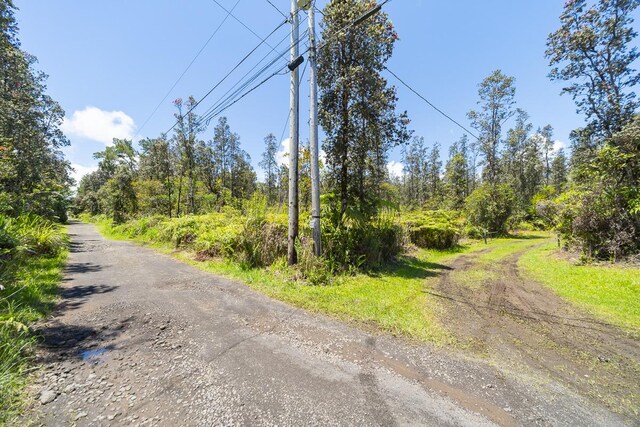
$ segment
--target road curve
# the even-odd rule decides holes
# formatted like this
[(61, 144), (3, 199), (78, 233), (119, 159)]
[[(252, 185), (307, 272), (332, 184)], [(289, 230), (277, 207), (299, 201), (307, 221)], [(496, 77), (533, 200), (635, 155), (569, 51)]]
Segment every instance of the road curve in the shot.
[(149, 425), (172, 426), (233, 425), (469, 425), (625, 425), (623, 420), (556, 383), (529, 377), (524, 373), (505, 372), (447, 350), (361, 330), (326, 317), (308, 313), (262, 296), (240, 283), (208, 274), (147, 248), (124, 242), (103, 239), (92, 225), (74, 222), (69, 227), (72, 244), (61, 292), (62, 299), (53, 316), (37, 328), (44, 340), (39, 356), (43, 366), (31, 391), (35, 398), (30, 415), (45, 425)]

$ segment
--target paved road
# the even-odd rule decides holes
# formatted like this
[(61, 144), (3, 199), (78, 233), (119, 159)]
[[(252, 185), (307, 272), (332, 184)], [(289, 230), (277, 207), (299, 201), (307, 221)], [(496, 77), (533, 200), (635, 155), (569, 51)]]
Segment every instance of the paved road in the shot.
[(239, 283), (207, 274), (150, 249), (123, 242), (105, 240), (89, 224), (71, 223), (72, 248), (63, 284), (62, 301), (53, 318), (40, 326), (45, 345), (40, 356), (45, 367), (32, 391), (37, 400), (31, 413), (46, 425), (159, 425), (166, 426), (237, 425), (523, 425), (623, 425), (623, 421), (555, 383), (527, 377), (526, 373), (502, 372), (484, 362), (465, 358), (452, 352), (388, 336), (369, 333), (322, 316), (310, 314), (264, 297)]

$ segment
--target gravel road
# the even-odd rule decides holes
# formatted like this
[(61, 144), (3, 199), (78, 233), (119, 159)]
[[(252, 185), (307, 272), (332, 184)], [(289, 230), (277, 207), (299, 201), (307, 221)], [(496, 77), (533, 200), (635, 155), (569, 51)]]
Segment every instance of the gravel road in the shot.
[(91, 224), (71, 223), (72, 248), (61, 291), (62, 300), (51, 318), (37, 327), (44, 340), (39, 356), (43, 367), (30, 391), (35, 399), (28, 417), (43, 425), (203, 426), (212, 425), (453, 425), (472, 426), (495, 425), (618, 425), (633, 424), (557, 383), (521, 372), (502, 371), (482, 359), (473, 359), (450, 350), (365, 331), (319, 315), (310, 314), (256, 293), (240, 283), (211, 275), (152, 250), (125, 242), (105, 240)]

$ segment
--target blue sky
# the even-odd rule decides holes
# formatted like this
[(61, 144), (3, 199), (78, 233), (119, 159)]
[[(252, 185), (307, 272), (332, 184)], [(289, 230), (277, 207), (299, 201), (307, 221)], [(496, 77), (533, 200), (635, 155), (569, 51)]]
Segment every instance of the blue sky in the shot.
[[(173, 125), (174, 98), (193, 96), (198, 100), (247, 53), (259, 43), (259, 39), (231, 17), (227, 20), (143, 129), (139, 128), (227, 14), (212, 0), (194, 0), (179, 2), (164, 0), (114, 0), (103, 2), (73, 0), (37, 1), (16, 0), (23, 49), (37, 56), (40, 69), (49, 74), (48, 91), (68, 113), (64, 129), (72, 144), (65, 152), (80, 176), (96, 166), (91, 154), (102, 149), (114, 137), (156, 137)], [(584, 124), (569, 96), (560, 96), (561, 84), (549, 81), (546, 76), (549, 70), (544, 54), (547, 35), (558, 27), (563, 0), (520, 1), (498, 0), (452, 2), (432, 0), (392, 0), (384, 6), (400, 37), (388, 67), (445, 112), (467, 126), (466, 112), (476, 107), (478, 83), (497, 68), (516, 79), (516, 103), (529, 112), (534, 127), (552, 124), (559, 144), (566, 144), (571, 130)], [(232, 130), (240, 135), (243, 148), (249, 153), (256, 168), (263, 150), (263, 137), (271, 132), (280, 138), (289, 110), (289, 79), (284, 75), (275, 77), (226, 111)], [(398, 109), (408, 111), (416, 135), (423, 136), (428, 143), (439, 142), (446, 158), (448, 146), (462, 135), (462, 131), (388, 76), (390, 82), (398, 86)], [(258, 34), (265, 37), (284, 19), (266, 0), (240, 0), (232, 13)], [(202, 112), (208, 107), (271, 49), (264, 45), (195, 111)], [(308, 92), (307, 73), (301, 88), (301, 140), (308, 136)], [(282, 26), (269, 41), (274, 46), (286, 37), (288, 26)], [(283, 13), (289, 10), (290, 0), (271, 0)], [(390, 162), (401, 161), (400, 149), (389, 155)], [(239, 0), (218, 0), (228, 10)], [(202, 137), (209, 140), (213, 133), (213, 122)], [(316, 4), (322, 8), (327, 2), (318, 0)]]

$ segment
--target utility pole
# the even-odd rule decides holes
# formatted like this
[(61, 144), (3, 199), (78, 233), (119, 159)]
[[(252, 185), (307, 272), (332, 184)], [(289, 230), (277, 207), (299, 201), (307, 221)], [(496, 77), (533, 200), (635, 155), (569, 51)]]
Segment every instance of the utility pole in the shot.
[(314, 1), (312, 0), (308, 11), (309, 39), (310, 90), (310, 134), (311, 168), (311, 192), (312, 212), (311, 226), (313, 241), (313, 251), (315, 256), (321, 256), (322, 252), (321, 238), (320, 199), (319, 158), (318, 129), (318, 122), (317, 83), (316, 42)]
[(298, 164), (299, 142), (299, 75), (297, 66), (299, 65), (299, 51), (298, 47), (299, 33), (299, 25), (297, 0), (291, 0), (291, 48), (290, 53), (291, 61), (288, 68), (291, 70), (290, 109), (290, 133), (289, 156), (288, 223), (288, 264), (293, 266), (297, 261), (297, 254), (295, 248), (295, 242), (298, 235), (299, 214), (298, 197)]

